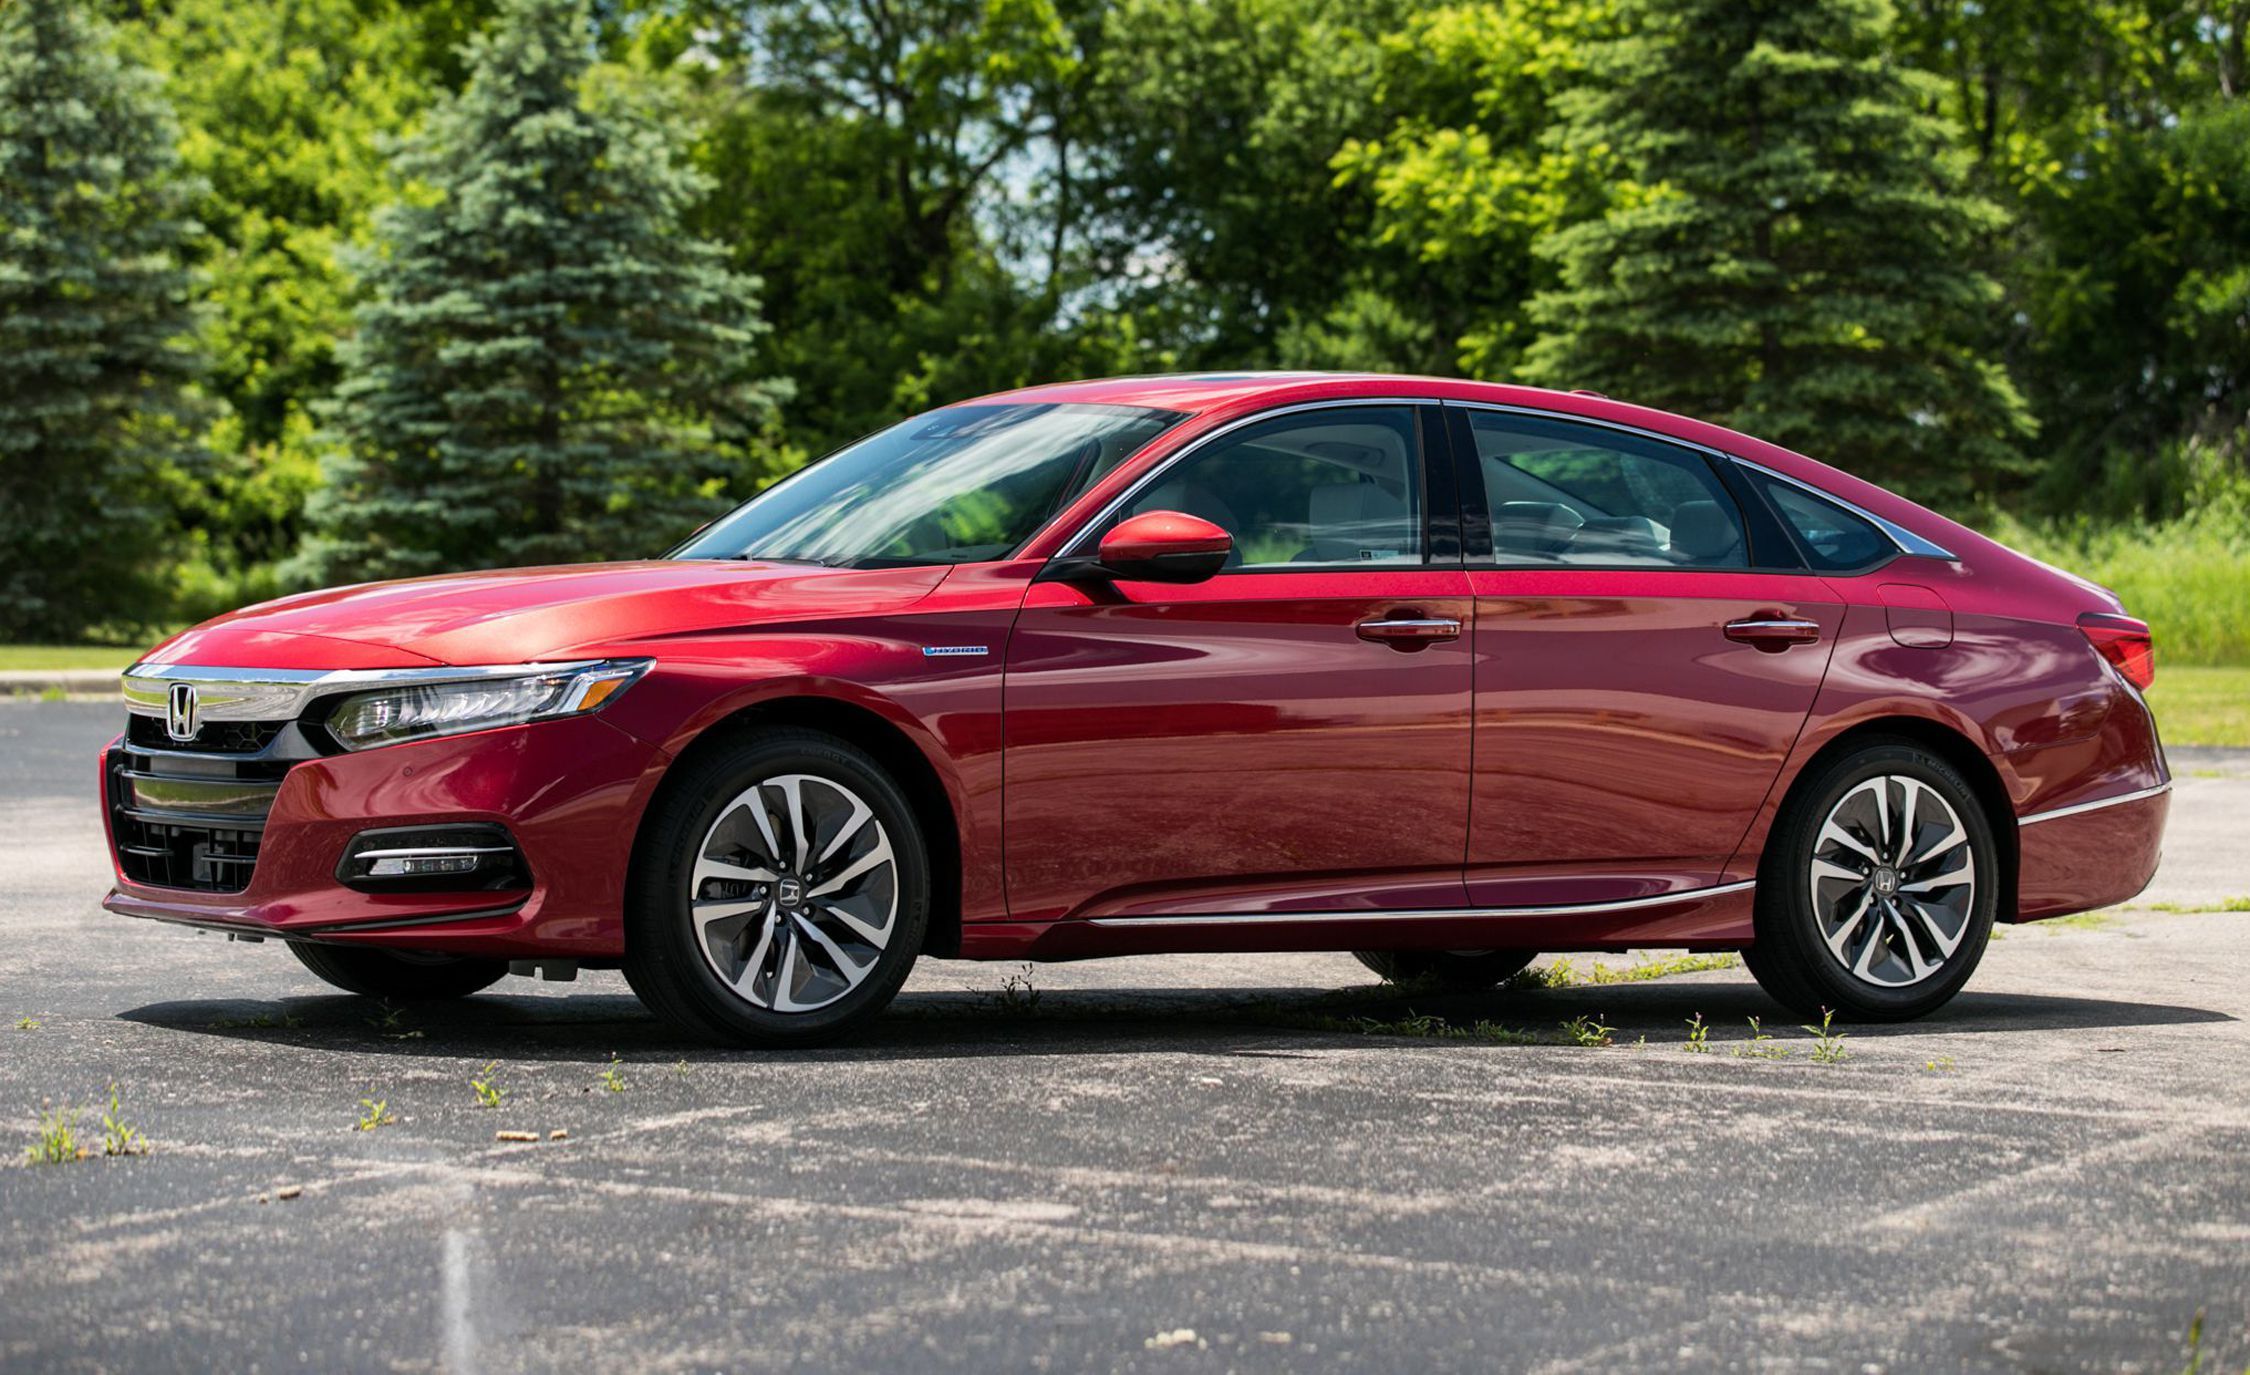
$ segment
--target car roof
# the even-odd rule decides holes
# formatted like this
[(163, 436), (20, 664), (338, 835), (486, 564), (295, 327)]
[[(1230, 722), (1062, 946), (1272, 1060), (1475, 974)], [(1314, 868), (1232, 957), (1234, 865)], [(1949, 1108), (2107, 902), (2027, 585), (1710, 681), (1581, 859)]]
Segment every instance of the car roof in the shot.
[(1271, 406), (1368, 397), (1448, 400), (1517, 407), (1619, 425), (1686, 442), (1765, 465), (1838, 495), (1951, 547), (1990, 544), (1985, 538), (1888, 490), (1811, 457), (1727, 427), (1582, 390), (1565, 391), (1463, 379), (1385, 373), (1241, 370), (1101, 378), (1037, 385), (974, 398), (978, 402), (1093, 403), (1142, 406), (1178, 411), (1196, 418), (1182, 429), (1188, 436)]

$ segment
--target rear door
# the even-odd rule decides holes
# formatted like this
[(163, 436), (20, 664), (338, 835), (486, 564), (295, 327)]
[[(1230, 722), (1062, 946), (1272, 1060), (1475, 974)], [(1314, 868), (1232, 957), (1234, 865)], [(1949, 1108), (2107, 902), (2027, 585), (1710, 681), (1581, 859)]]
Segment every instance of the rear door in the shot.
[(1621, 900), (1713, 886), (1774, 781), (1812, 706), (1842, 622), (1841, 598), (1800, 564), (1795, 550), (1717, 456), (1643, 434), (1542, 413), (1448, 404), (1449, 427), (1458, 461), (1468, 575), (1475, 601), (1474, 778), (1465, 881), (1472, 905), (1502, 908)]
[(1443, 426), (1438, 406), (1388, 403), (1300, 407), (1218, 433), (1159, 471), (1072, 546), (1081, 553), (1114, 521), (1149, 510), (1180, 510), (1214, 521), (1232, 534), (1237, 555), (1226, 569), (1201, 585), (1036, 583), (1011, 634), (1005, 680), (1005, 864), (1011, 914), (1020, 919), (1459, 907), (1468, 815), (1471, 682), (1470, 601), (1446, 467), (1433, 487), (1423, 447)]

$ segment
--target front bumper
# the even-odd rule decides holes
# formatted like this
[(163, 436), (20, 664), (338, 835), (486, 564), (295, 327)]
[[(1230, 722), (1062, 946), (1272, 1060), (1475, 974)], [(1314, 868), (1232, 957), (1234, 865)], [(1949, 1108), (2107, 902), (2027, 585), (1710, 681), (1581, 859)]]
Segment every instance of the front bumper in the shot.
[[(590, 715), (305, 760), (290, 767), (275, 790), (249, 883), (238, 893), (203, 892), (136, 882), (117, 864), (115, 888), (102, 905), (116, 913), (255, 935), (372, 944), (469, 955), (611, 959), (623, 956), (623, 892), (637, 824), (666, 762), (660, 749)], [(381, 893), (354, 891), (335, 877), (346, 846), (361, 832), (379, 827), (496, 823), (514, 837), (530, 873), (528, 889)], [(121, 745), (114, 741), (102, 760), (105, 796)], [(117, 820), (105, 804), (115, 866)]]

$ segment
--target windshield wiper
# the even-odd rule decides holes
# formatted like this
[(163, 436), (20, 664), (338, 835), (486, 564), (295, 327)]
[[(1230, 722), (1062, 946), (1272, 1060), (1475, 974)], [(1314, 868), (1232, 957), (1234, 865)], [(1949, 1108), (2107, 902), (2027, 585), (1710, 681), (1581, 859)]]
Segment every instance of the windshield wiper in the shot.
[(752, 553), (743, 553), (727, 556), (730, 560), (801, 564), (826, 568), (839, 566), (832, 561), (813, 556), (799, 555), (776, 555)]

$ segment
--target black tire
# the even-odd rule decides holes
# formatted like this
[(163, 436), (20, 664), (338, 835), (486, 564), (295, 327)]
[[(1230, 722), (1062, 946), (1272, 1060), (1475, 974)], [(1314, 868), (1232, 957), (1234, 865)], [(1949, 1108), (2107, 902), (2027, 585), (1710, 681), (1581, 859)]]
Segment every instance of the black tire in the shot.
[[(1762, 855), (1755, 909), (1755, 944), (1744, 952), (1744, 962), (1767, 993), (1799, 1016), (1818, 1019), (1825, 1008), (1844, 1021), (1903, 1021), (1926, 1015), (1954, 997), (1974, 972), (1988, 942), (2000, 887), (1998, 852), (1989, 818), (1974, 789), (1953, 765), (1922, 746), (1902, 739), (1878, 739), (1821, 765), (1791, 793)], [(1947, 850), (1918, 868), (1854, 862), (1872, 875), (1864, 885), (1831, 877), (1826, 908), (1812, 874), (1824, 827), (1847, 796), (1871, 800), (1876, 794), (1860, 790), (1877, 779), (1886, 816), (1903, 833), (1903, 807), (1892, 802), (1907, 792), (1906, 779), (1918, 782), (1940, 796), (1959, 824), (1970, 852), (1964, 867)], [(1843, 937), (1846, 948), (1879, 955), (1893, 969), (1910, 961), (1933, 966), (1931, 973), (1903, 986), (1886, 986), (1856, 974), (1829, 944), (1821, 914), (1855, 908), (1858, 896), (1882, 892), (1879, 870), (1890, 869), (1888, 898), (1904, 907), (1904, 885), (1941, 867), (1973, 876), (1972, 892), (1959, 900), (1957, 946), (1940, 957), (1942, 930), (1901, 911), (1895, 926), (1885, 927), (1880, 897), (1862, 925), (1838, 921), (1835, 929), (1871, 932), (1864, 942)], [(1918, 848), (1913, 838), (1900, 836), (1896, 853), (1909, 856)], [(1927, 813), (1918, 811), (1916, 831), (1928, 835)], [(1839, 855), (1837, 843), (1827, 842), (1826, 853)], [(1948, 821), (1939, 840), (1953, 834)]]
[(394, 951), (372, 947), (333, 945), (293, 940), (288, 946), (303, 965), (325, 982), (350, 993), (391, 1001), (434, 1001), (470, 996), (488, 987), (508, 974), (507, 961)]
[[(918, 820), (904, 792), (872, 757), (840, 738), (798, 727), (747, 731), (716, 742), (689, 758), (667, 782), (643, 825), (626, 900), (626, 978), (648, 1009), (691, 1035), (721, 1043), (774, 1048), (817, 1045), (836, 1041), (875, 1019), (896, 995), (920, 953), (927, 927), (931, 888), (927, 852)], [(886, 941), (858, 983), (814, 1011), (782, 1011), (752, 1002), (722, 978), (714, 962), (724, 956), (701, 948), (690, 902), (690, 879), (713, 829), (754, 786), (764, 798), (767, 781), (795, 774), (833, 782), (865, 804), (890, 847), (894, 904)], [(778, 932), (788, 923), (779, 911), (778, 887), (765, 887), (764, 916), (745, 917), (739, 936), (716, 942), (748, 971), (753, 922), (771, 921)], [(808, 872), (802, 880), (803, 912), (809, 912), (816, 878)], [(796, 936), (805, 959), (821, 959), (809, 938)], [(783, 969), (773, 968), (767, 977), (778, 994)]]
[(1492, 988), (1520, 973), (1536, 958), (1538, 952), (1521, 950), (1469, 951), (1408, 950), (1404, 951), (1354, 951), (1354, 958), (1386, 981), (1397, 985), (1428, 981), (1447, 991), (1471, 992)]

